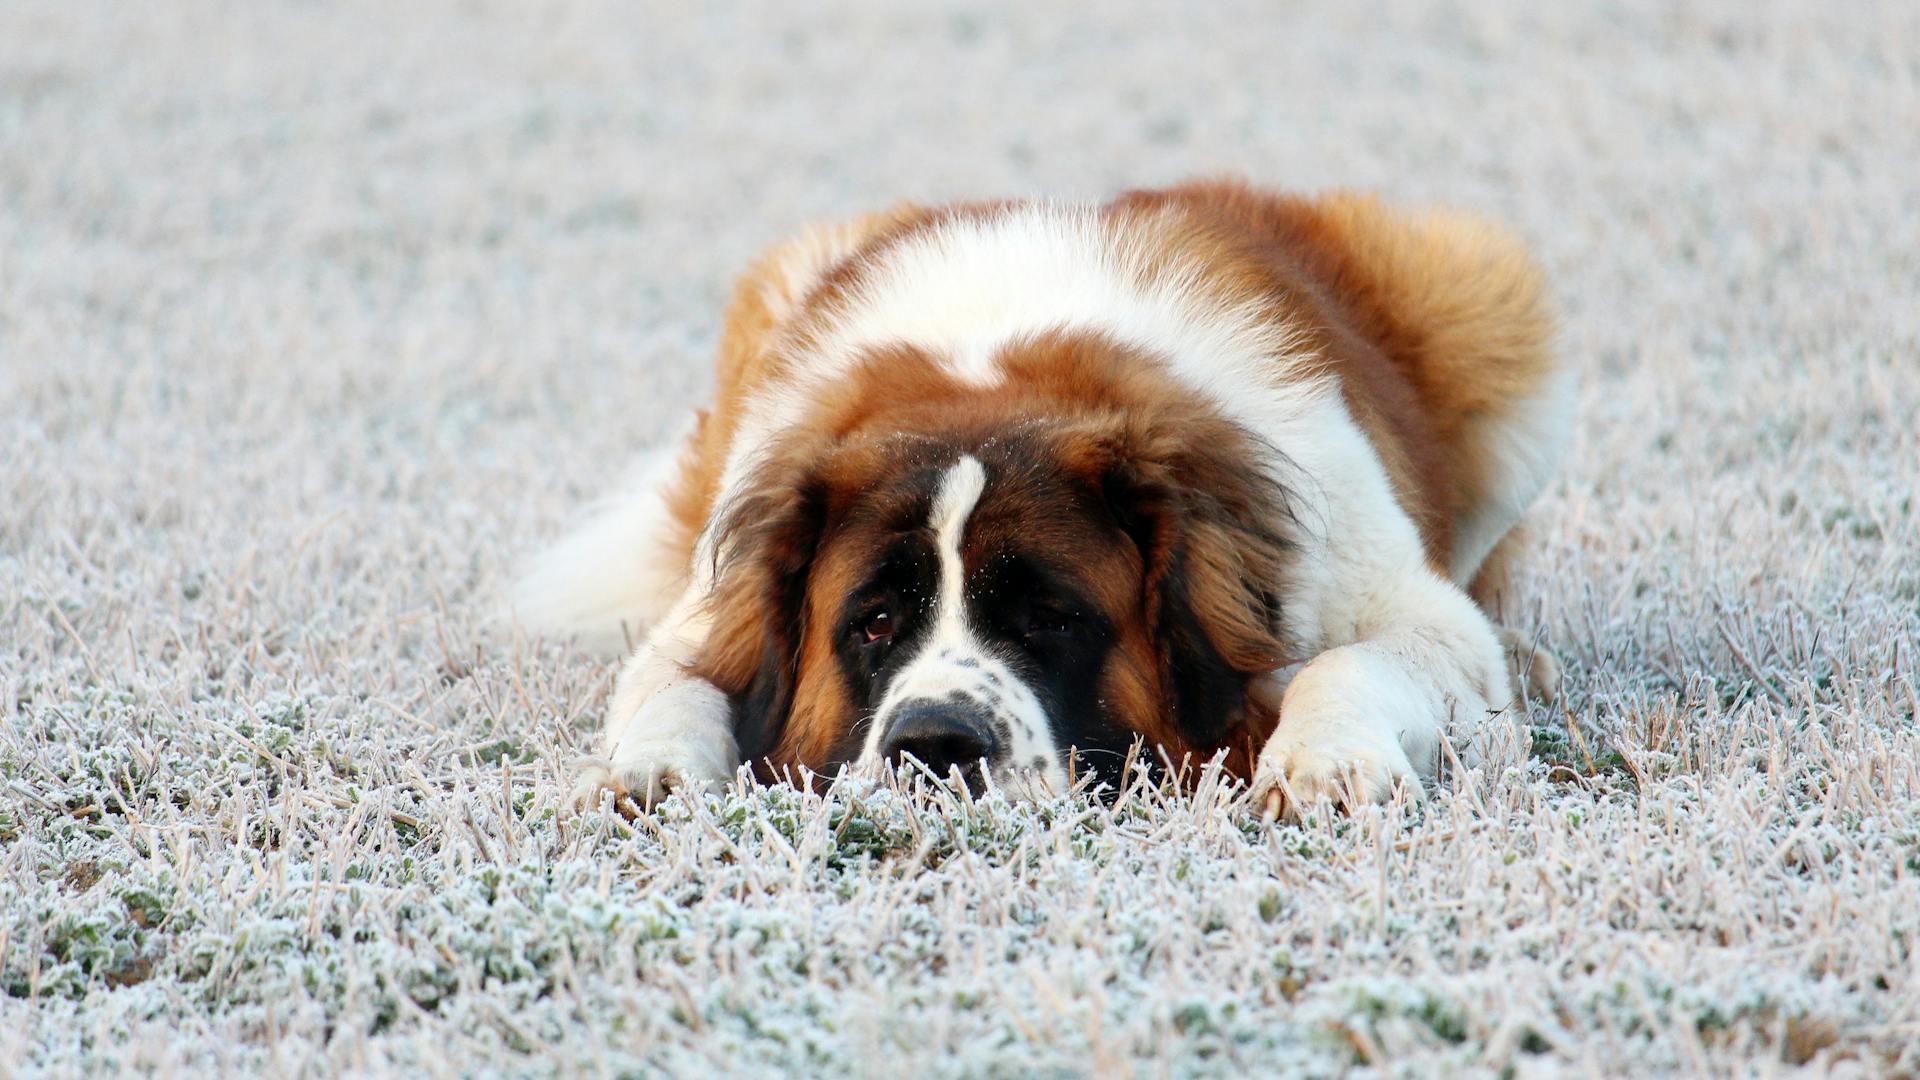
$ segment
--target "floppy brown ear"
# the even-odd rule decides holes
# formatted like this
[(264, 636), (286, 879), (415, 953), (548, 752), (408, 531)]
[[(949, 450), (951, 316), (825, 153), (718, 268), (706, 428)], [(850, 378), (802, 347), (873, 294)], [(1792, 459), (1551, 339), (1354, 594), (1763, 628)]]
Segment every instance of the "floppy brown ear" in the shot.
[(797, 462), (806, 458), (795, 453), (761, 467), (759, 482), (721, 508), (713, 549), (715, 584), (709, 603), (711, 629), (703, 651), (693, 665), (694, 672), (728, 694), (734, 705), (734, 737), (744, 760), (758, 763), (771, 754), (781, 739), (793, 703), (800, 646), (804, 636), (807, 583), (826, 512), (826, 485)]
[(1278, 455), (1231, 423), (1212, 417), (1183, 417), (1176, 423), (1159, 423), (1131, 433), (1117, 446), (1106, 477), (1108, 503), (1138, 548), (1144, 565), (1144, 612), (1160, 649), (1161, 685), (1168, 689), (1174, 726), (1195, 749), (1216, 748), (1250, 721), (1247, 691), (1251, 680), (1285, 665), (1287, 652), (1278, 592), (1290, 547), (1283, 530), (1290, 517), (1285, 491), (1262, 464)]

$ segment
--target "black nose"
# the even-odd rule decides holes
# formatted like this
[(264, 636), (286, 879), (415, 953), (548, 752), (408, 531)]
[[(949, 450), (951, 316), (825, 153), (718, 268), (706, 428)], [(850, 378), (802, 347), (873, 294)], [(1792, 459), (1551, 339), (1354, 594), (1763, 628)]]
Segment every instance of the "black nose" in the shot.
[(899, 764), (906, 755), (916, 759), (938, 777), (946, 779), (955, 765), (971, 780), (977, 779), (978, 763), (992, 755), (993, 741), (984, 717), (965, 707), (941, 702), (909, 705), (897, 712), (883, 741), (881, 751), (890, 763)]

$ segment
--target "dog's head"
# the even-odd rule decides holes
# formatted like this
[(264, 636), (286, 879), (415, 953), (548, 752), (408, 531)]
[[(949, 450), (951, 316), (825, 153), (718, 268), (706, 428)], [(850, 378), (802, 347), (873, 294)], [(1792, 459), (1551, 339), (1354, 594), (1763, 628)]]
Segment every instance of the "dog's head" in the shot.
[(811, 422), (774, 447), (718, 518), (714, 631), (696, 668), (735, 699), (736, 735), (744, 755), (777, 775), (793, 765), (824, 773), (839, 764), (914, 759), (944, 779), (956, 768), (969, 783), (1061, 789), (1084, 771), (1113, 780), (1137, 737), (1147, 744), (1146, 761), (1252, 753), (1272, 722), (1249, 699), (1250, 682), (1287, 661), (1276, 592), (1288, 547), (1280, 531), (1286, 508), (1269, 449), (1104, 341), (1064, 339), (1030, 342), (1000, 362), (1007, 379), (989, 388), (956, 384), (928, 359), (906, 351), (873, 358)]

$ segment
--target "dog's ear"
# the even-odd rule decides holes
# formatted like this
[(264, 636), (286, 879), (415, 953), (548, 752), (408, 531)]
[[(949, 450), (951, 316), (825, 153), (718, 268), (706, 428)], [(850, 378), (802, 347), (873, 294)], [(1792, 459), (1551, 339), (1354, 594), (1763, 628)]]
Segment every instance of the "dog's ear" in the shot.
[(706, 644), (693, 666), (695, 673), (728, 694), (734, 705), (734, 737), (744, 760), (757, 763), (769, 755), (780, 741), (793, 705), (800, 645), (804, 637), (807, 585), (826, 514), (826, 484), (803, 463), (811, 459), (803, 452), (777, 453), (758, 470), (753, 485), (716, 508), (716, 526), (706, 546), (715, 582), (709, 601), (710, 629)]
[(1249, 721), (1248, 683), (1286, 664), (1287, 649), (1278, 592), (1290, 547), (1284, 528), (1290, 518), (1286, 492), (1269, 470), (1278, 453), (1221, 418), (1199, 414), (1132, 426), (1112, 444), (1104, 480), (1107, 504), (1142, 556), (1145, 620), (1159, 647), (1161, 685), (1168, 691), (1175, 729), (1195, 749), (1215, 748)]

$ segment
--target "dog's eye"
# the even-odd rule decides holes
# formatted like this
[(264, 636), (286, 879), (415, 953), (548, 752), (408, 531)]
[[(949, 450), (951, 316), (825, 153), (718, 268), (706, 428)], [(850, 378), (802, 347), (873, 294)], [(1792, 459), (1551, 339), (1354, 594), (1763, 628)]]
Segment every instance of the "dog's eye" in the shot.
[(866, 643), (875, 643), (891, 637), (895, 630), (894, 623), (890, 613), (883, 610), (870, 615), (862, 628)]

